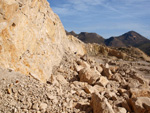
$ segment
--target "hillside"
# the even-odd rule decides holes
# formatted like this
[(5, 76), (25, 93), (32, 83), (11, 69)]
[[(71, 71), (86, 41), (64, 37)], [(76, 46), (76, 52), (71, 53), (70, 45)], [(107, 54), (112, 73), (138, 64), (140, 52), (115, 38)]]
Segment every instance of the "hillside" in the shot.
[(149, 40), (143, 36), (134, 31), (130, 31), (120, 36), (116, 37), (112, 37), (110, 38), (105, 40), (105, 44), (108, 46), (115, 47), (126, 47), (131, 46), (136, 47), (140, 49), (146, 53), (146, 54), (150, 55), (150, 50), (149, 52), (150, 44), (150, 40)]
[(84, 42), (85, 43), (92, 43), (103, 44), (104, 42), (104, 38), (101, 36), (95, 33), (81, 32), (80, 34), (76, 34), (74, 31), (68, 32), (66, 31), (67, 36), (68, 35), (72, 35), (76, 37), (80, 40)]
[(67, 34), (68, 35), (72, 35), (76, 37), (82, 41), (86, 43), (94, 43), (106, 45), (112, 47), (127, 47), (132, 46), (138, 48), (144, 52), (148, 55), (150, 55), (150, 40), (146, 38), (138, 33), (134, 31), (130, 31), (120, 36), (116, 37), (111, 37), (107, 39), (105, 39), (101, 36), (95, 33), (81, 32), (80, 34), (76, 34), (74, 31), (68, 32), (66, 30)]

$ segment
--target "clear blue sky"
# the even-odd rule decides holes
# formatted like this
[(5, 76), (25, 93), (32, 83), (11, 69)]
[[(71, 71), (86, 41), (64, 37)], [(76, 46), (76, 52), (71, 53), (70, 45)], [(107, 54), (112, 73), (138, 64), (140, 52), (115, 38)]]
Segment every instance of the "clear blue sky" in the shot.
[(131, 30), (133, 30), (148, 38), (150, 38), (150, 0), (48, 0), (50, 3), (50, 5), (54, 12), (59, 15), (60, 18), (64, 26), (67, 31), (75, 31), (76, 33), (85, 32), (95, 32), (104, 37), (104, 38), (108, 38), (111, 36), (117, 36), (122, 34)]

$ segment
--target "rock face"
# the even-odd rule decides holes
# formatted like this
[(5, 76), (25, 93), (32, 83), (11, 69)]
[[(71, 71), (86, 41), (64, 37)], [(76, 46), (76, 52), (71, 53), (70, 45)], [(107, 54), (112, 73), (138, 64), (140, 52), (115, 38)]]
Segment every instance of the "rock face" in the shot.
[[(30, 75), (44, 82), (50, 77), (53, 66), (59, 64), (62, 58), (64, 51), (65, 50), (66, 50), (70, 43), (66, 35), (65, 31), (61, 22), (59, 18), (56, 14), (54, 14), (47, 1), (48, 0), (10, 0), (1, 0), (0, 3), (0, 67), (5, 68), (9, 68), (27, 75)], [(71, 48), (70, 50), (76, 51), (78, 51)], [(75, 41), (74, 44), (76, 44)]]

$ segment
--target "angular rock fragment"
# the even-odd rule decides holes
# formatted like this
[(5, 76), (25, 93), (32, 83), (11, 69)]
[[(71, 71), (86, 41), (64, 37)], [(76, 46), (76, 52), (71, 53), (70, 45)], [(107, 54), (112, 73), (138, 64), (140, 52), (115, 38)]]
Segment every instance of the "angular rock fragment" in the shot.
[(91, 102), (91, 106), (93, 109), (93, 113), (115, 113), (113, 109), (112, 108), (112, 107), (107, 100), (107, 99), (100, 95), (96, 93), (93, 93), (92, 95)]
[(47, 105), (46, 103), (40, 103), (39, 107), (40, 109), (41, 110), (46, 111)]
[(108, 77), (106, 78), (111, 79), (112, 75), (113, 75), (110, 69), (109, 70), (109, 65), (107, 64), (104, 66), (102, 65), (103, 68), (102, 75)]
[(129, 103), (133, 109), (134, 113), (149, 113), (150, 111), (150, 98), (146, 97), (139, 97), (135, 98), (131, 99), (130, 98)]
[(98, 84), (104, 87), (109, 83), (108, 79), (106, 77), (102, 76), (101, 76), (99, 80), (98, 80), (96, 84)]
[(100, 74), (96, 73), (94, 70), (87, 68), (85, 68), (81, 70), (80, 69), (79, 76), (81, 82), (86, 82), (91, 85), (95, 84), (98, 79), (100, 78)]

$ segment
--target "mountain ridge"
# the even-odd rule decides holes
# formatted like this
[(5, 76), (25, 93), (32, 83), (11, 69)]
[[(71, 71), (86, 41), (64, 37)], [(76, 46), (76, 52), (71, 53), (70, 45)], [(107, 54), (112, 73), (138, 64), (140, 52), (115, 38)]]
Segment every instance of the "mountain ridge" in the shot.
[[(95, 33), (82, 32), (78, 34), (77, 35), (74, 31), (68, 32), (66, 31), (67, 36), (68, 35), (72, 35), (76, 37), (80, 40), (86, 43), (90, 43), (88, 42), (94, 43), (103, 44), (105, 39), (101, 36)], [(94, 39), (94, 40), (90, 38), (93, 37)]]
[(92, 43), (103, 44), (107, 46), (114, 47), (127, 47), (132, 46), (138, 48), (144, 52), (148, 55), (150, 55), (150, 50), (149, 52), (150, 44), (150, 40), (146, 38), (140, 34), (132, 30), (133, 31), (129, 31), (119, 36), (113, 36), (107, 39), (104, 38), (100, 35), (96, 33), (80, 32), (82, 33), (77, 34), (73, 31), (69, 32), (66, 31), (67, 35), (72, 35), (76, 37), (82, 41), (86, 43)]

